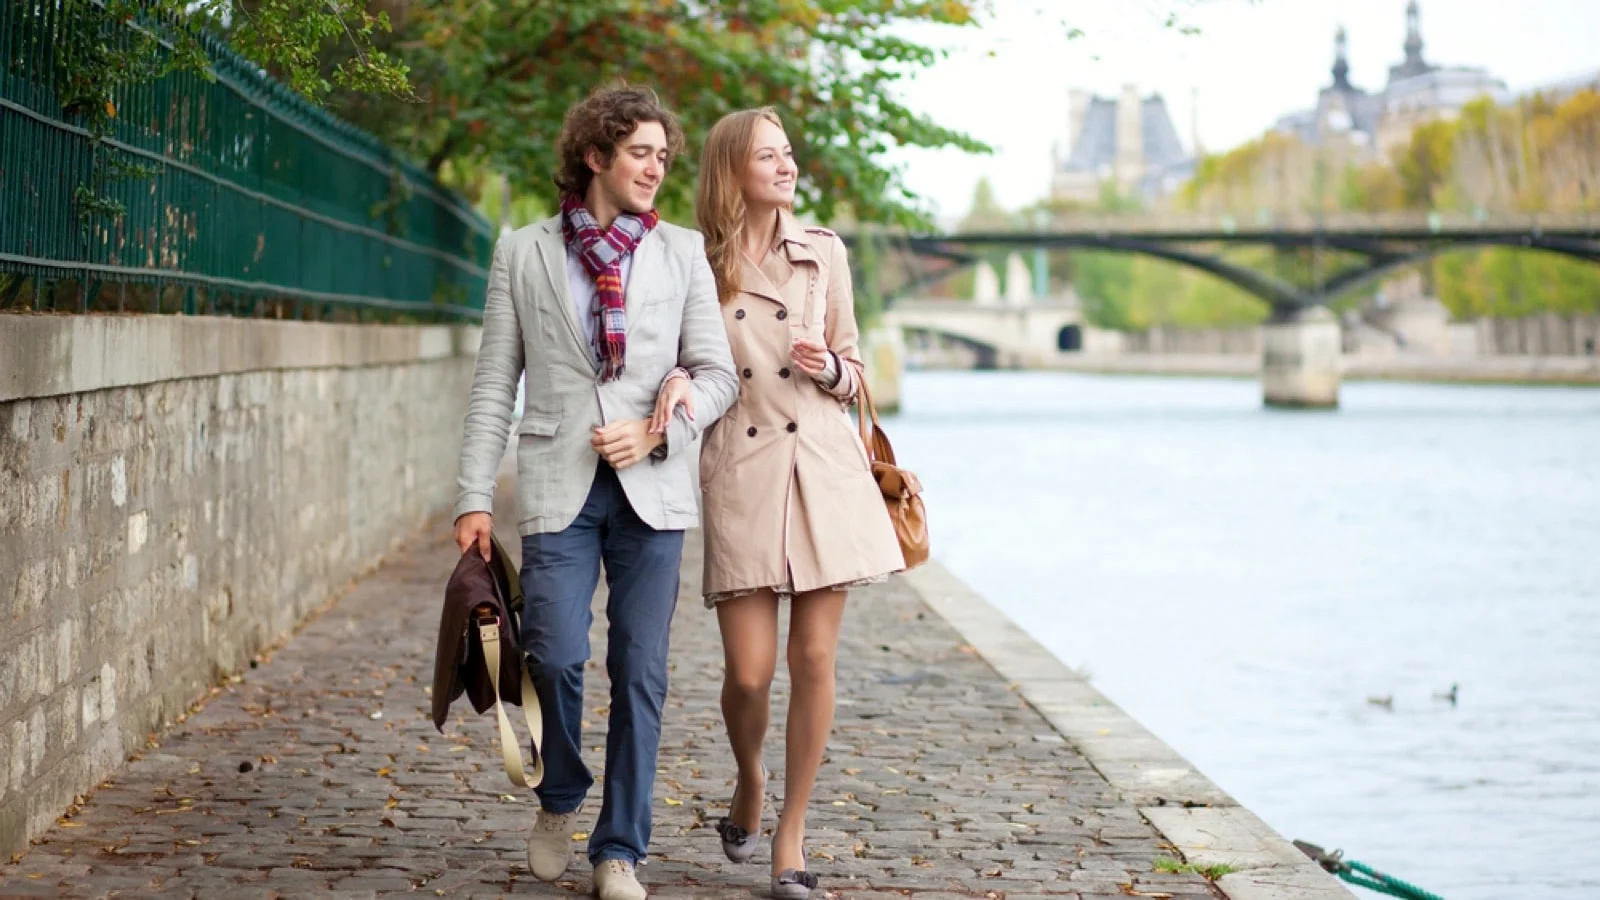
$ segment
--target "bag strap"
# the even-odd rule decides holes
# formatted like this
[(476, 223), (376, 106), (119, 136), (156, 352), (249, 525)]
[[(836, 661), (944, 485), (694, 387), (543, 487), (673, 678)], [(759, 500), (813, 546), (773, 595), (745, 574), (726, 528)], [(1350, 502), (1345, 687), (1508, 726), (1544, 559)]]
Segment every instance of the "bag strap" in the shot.
[(500, 691), (501, 652), (500, 641), (500, 619), (494, 618), (478, 620), (477, 626), (483, 657), (494, 691), (495, 707), (499, 728), (499, 737), (506, 774), (514, 785), (526, 788), (537, 787), (542, 781), (544, 769), (542, 757), (542, 708), (526, 665), (521, 666), (522, 680), (522, 708), (531, 737), (534, 754), (534, 771), (531, 779), (526, 774), (519, 745), (503, 706)]
[(875, 460), (874, 445), (872, 432), (879, 429), (878, 415), (863, 373), (858, 373), (857, 395), (857, 417), (861, 440), (869, 455), (869, 460)]

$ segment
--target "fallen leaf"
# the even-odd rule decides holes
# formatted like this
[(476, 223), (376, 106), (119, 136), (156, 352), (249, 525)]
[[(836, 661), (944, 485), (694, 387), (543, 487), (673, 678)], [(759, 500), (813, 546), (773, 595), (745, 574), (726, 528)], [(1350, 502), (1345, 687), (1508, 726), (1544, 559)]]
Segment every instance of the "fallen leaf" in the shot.
[(684, 801), (669, 797), (664, 799), (664, 801), (667, 806), (674, 807), (682, 806)]
[(576, 832), (572, 834), (571, 839), (573, 842), (586, 841), (589, 837), (589, 832)]
[(386, 777), (392, 774), (393, 770), (392, 767), (383, 767), (378, 770), (376, 774), (380, 777)]

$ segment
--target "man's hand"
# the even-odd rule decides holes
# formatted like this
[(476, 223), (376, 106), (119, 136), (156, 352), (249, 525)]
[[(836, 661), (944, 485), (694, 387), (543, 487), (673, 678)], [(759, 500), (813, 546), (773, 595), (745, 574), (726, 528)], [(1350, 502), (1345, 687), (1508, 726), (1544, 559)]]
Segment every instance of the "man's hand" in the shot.
[(681, 404), (689, 420), (693, 422), (693, 394), (690, 378), (682, 376), (670, 378), (659, 392), (654, 411), (649, 421), (648, 433), (652, 435), (664, 435), (676, 407)]
[(801, 338), (794, 341), (791, 347), (791, 357), (794, 363), (801, 371), (810, 376), (815, 377), (820, 375), (825, 371), (829, 353), (828, 348), (823, 343)]
[(615, 422), (603, 427), (596, 427), (591, 442), (593, 447), (614, 469), (621, 470), (636, 464), (664, 442), (664, 435), (649, 433), (649, 421), (642, 419), (628, 419)]
[(462, 515), (455, 521), (455, 540), (463, 555), (475, 545), (486, 562), (491, 561), (491, 549), (492, 515), (484, 512), (470, 512)]

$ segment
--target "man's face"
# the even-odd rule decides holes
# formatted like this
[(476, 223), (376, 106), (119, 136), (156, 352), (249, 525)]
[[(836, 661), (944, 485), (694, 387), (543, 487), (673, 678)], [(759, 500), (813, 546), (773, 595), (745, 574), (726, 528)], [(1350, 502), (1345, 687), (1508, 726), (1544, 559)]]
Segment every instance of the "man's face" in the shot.
[(619, 142), (609, 166), (602, 167), (603, 160), (598, 152), (591, 151), (588, 161), (595, 173), (595, 185), (622, 212), (641, 214), (654, 208), (656, 195), (662, 183), (670, 156), (665, 130), (659, 122), (643, 122), (627, 137)]

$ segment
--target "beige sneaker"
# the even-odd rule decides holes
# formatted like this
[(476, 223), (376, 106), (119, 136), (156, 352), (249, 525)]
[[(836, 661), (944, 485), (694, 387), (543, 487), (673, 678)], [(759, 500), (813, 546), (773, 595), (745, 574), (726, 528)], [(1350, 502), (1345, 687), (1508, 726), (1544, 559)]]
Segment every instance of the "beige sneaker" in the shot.
[(580, 810), (558, 814), (540, 808), (527, 844), (528, 866), (536, 878), (547, 882), (557, 880), (567, 870), (571, 856), (571, 846)]
[(594, 891), (601, 900), (646, 900), (647, 893), (637, 880), (633, 866), (626, 861), (615, 859), (607, 859), (600, 862), (594, 870)]

